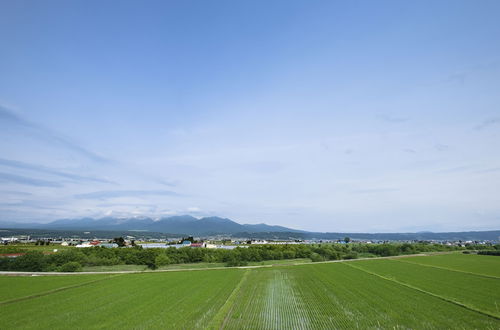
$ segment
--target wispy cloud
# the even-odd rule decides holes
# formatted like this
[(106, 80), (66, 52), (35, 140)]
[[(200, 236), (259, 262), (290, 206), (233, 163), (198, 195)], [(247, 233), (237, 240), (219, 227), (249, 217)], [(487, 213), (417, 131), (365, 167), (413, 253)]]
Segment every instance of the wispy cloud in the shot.
[(395, 116), (387, 114), (380, 114), (376, 117), (380, 120), (391, 123), (400, 123), (407, 122), (409, 119), (410, 118)]
[(0, 190), (0, 194), (10, 195), (15, 196), (30, 196), (34, 195), (32, 193), (17, 191), (6, 190), (2, 190), (1, 192)]
[(445, 81), (446, 82), (453, 83), (464, 84), (468, 74), (465, 72), (455, 72), (457, 73), (450, 74)]
[(74, 197), (80, 199), (103, 199), (123, 197), (133, 197), (156, 196), (176, 196), (178, 197), (183, 196), (175, 192), (166, 190), (119, 190), (115, 191), (99, 191), (88, 193), (75, 195)]
[(380, 188), (375, 188), (365, 189), (353, 190), (352, 193), (357, 194), (371, 194), (382, 193), (399, 191), (401, 189), (397, 188), (387, 188), (384, 187)]
[(495, 167), (497, 168), (491, 168), (479, 170), (478, 170), (473, 173), (489, 173), (496, 172), (500, 171), (500, 167)]
[(261, 161), (257, 162), (249, 162), (238, 165), (240, 166), (238, 167), (248, 171), (260, 173), (276, 173), (280, 171), (285, 168), (285, 166), (282, 162), (270, 161)]
[(482, 130), (491, 126), (495, 125), (500, 124), (500, 117), (493, 117), (495, 118), (490, 118), (485, 120), (474, 128), (477, 130)]
[(468, 171), (474, 169), (474, 166), (468, 165), (461, 165), (463, 166), (459, 166), (450, 168), (441, 169), (436, 171), (436, 173), (454, 173)]
[(0, 158), (0, 165), (13, 168), (20, 169), (30, 170), (42, 173), (48, 174), (65, 178), (70, 179), (76, 181), (83, 181), (103, 183), (112, 183), (114, 182), (104, 179), (98, 178), (78, 175), (64, 172), (51, 168), (40, 165), (31, 164), (14, 160)]
[(442, 152), (446, 151), (450, 149), (450, 146), (448, 145), (438, 143), (434, 145), (434, 148), (438, 151)]
[(21, 128), (26, 130), (30, 134), (54, 144), (77, 153), (93, 161), (104, 163), (111, 161), (81, 146), (59, 133), (23, 118), (23, 117), (5, 107), (0, 106), (0, 124), (5, 124), (11, 127)]
[(140, 207), (157, 208), (157, 205), (155, 204), (143, 203), (102, 203), (95, 205), (98, 207), (107, 207), (105, 208), (112, 207)]
[(158, 182), (158, 183), (166, 186), (173, 187), (177, 186), (178, 184), (178, 182), (176, 181), (171, 181), (160, 179), (156, 181)]
[(12, 183), (32, 186), (41, 187), (62, 187), (61, 183), (56, 182), (38, 179), (22, 176), (5, 173), (0, 173), (0, 182), (8, 183)]
[(67, 211), (66, 209), (57, 207), (52, 207), (45, 205), (39, 205), (41, 204), (36, 202), (30, 201), (20, 201), (22, 202), (4, 203), (0, 203), (0, 207), (5, 208), (13, 208), (17, 209), (22, 208), (36, 209), (43, 210), (62, 210)]

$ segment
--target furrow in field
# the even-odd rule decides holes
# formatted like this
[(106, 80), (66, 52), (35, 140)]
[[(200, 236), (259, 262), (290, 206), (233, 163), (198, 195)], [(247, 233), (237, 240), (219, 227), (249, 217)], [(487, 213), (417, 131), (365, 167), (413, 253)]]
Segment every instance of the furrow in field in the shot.
[(90, 282), (94, 280), (109, 277), (109, 275), (78, 275), (69, 277), (63, 276), (0, 276), (0, 301), (4, 302), (18, 298), (32, 296), (64, 287), (68, 287), (86, 282)]
[(427, 265), (434, 266), (482, 275), (497, 277), (500, 277), (500, 257), (470, 254), (454, 253), (453, 254), (443, 255), (436, 255), (424, 257), (414, 256), (409, 256), (401, 259), (409, 262)]
[(40, 297), (45, 296), (56, 293), (62, 291), (68, 290), (85, 286), (99, 282), (105, 280), (112, 278), (114, 276), (120, 276), (118, 275), (110, 275), (112, 276), (108, 276), (100, 278), (95, 280), (83, 282), (76, 284), (68, 286), (65, 286), (57, 288), (47, 291), (43, 291), (32, 295), (24, 296), (8, 300), (2, 301), (0, 302), (0, 306), (10, 304)]
[(238, 296), (238, 294), (242, 285), (245, 281), (250, 271), (246, 270), (237, 285), (232, 291), (230, 295), (225, 302), (214, 316), (209, 325), (208, 326), (209, 329), (223, 329), (228, 320), (228, 318), (234, 305), (235, 300)]
[(472, 272), (455, 269), (452, 268), (433, 265), (415, 262), (412, 262), (410, 258), (407, 258), (403, 259), (393, 259), (396, 261), (400, 262), (404, 262), (417, 265), (426, 267), (430, 267), (450, 271), (467, 274), (482, 277), (495, 279), (500, 280), (500, 277), (496, 276)]
[(263, 320), (259, 317), (262, 311), (264, 304), (264, 297), (265, 287), (270, 273), (266, 271), (250, 270), (247, 280), (242, 285), (238, 293), (238, 295), (229, 313), (226, 318), (225, 328), (232, 329), (248, 329), (265, 328), (263, 324)]

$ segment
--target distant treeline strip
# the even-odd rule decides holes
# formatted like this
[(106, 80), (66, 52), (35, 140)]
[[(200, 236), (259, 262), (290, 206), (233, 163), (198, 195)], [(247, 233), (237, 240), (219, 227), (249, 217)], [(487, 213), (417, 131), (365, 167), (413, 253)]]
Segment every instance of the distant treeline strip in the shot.
[(500, 256), (500, 250), (496, 249), (498, 250), (488, 250), (478, 251), (478, 254), (483, 255), (489, 255), (496, 256)]
[(185, 247), (186, 248), (163, 248), (143, 249), (139, 246), (127, 248), (111, 248), (95, 247), (79, 249), (75, 248), (69, 248), (52, 254), (46, 255), (39, 251), (29, 251), (24, 255), (14, 258), (0, 258), (0, 270), (7, 271), (28, 271), (32, 272), (49, 271), (58, 271), (65, 272), (80, 271), (83, 266), (106, 266), (127, 264), (132, 265), (145, 265), (151, 269), (171, 264), (195, 263), (199, 262), (216, 263), (224, 263), (228, 266), (245, 266), (249, 262), (259, 262), (267, 260), (276, 260), (302, 258), (309, 258), (314, 262), (347, 259), (355, 259), (359, 257), (382, 257), (415, 254), (426, 252), (440, 252), (460, 250), (467, 252), (475, 250), (482, 250), (496, 255), (500, 250), (500, 245), (469, 245), (464, 247), (422, 243), (403, 243), (369, 244), (354, 243), (346, 244), (325, 243), (321, 244), (252, 245), (247, 248), (236, 248), (232, 250)]

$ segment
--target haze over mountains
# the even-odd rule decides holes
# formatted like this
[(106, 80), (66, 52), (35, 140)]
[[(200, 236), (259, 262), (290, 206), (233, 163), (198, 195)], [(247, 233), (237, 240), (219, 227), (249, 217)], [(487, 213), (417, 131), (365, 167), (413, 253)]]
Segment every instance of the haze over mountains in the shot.
[(0, 222), (0, 228), (15, 228), (22, 229), (66, 231), (137, 231), (143, 232), (201, 236), (220, 235), (225, 235), (229, 237), (247, 237), (271, 239), (342, 239), (347, 236), (353, 239), (368, 240), (447, 240), (454, 241), (479, 240), (500, 241), (500, 231), (439, 232), (393, 233), (351, 233), (329, 232), (312, 232), (294, 229), (281, 226), (262, 224), (240, 224), (230, 219), (215, 216), (198, 219), (189, 215), (182, 215), (154, 219), (147, 217), (137, 217), (121, 218), (117, 217), (62, 219), (47, 223), (30, 223)]

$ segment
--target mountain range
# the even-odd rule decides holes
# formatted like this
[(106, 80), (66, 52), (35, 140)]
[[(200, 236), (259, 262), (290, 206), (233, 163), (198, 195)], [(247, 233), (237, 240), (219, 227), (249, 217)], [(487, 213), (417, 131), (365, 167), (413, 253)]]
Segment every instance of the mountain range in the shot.
[(38, 223), (0, 223), (0, 227), (9, 228), (55, 229), (66, 230), (113, 230), (136, 231), (146, 231), (177, 234), (193, 235), (197, 236), (204, 235), (247, 233), (276, 232), (305, 233), (305, 231), (297, 230), (280, 226), (275, 226), (264, 224), (240, 224), (229, 219), (218, 217), (205, 217), (200, 219), (187, 215), (166, 217), (157, 220), (147, 217), (139, 218), (127, 218), (105, 217), (97, 219), (93, 218), (63, 219), (44, 224)]
[(132, 233), (142, 232), (146, 235), (157, 237), (167, 234), (172, 236), (183, 235), (203, 236), (220, 235), (238, 238), (281, 239), (307, 239), (330, 240), (342, 239), (346, 237), (357, 240), (367, 240), (378, 241), (391, 240), (398, 241), (421, 240), (456, 241), (477, 240), (500, 241), (500, 231), (442, 232), (438, 233), (430, 232), (406, 233), (350, 233), (328, 232), (311, 232), (284, 227), (264, 224), (240, 224), (230, 219), (218, 217), (206, 217), (199, 219), (189, 215), (182, 215), (154, 219), (147, 217), (117, 218), (117, 217), (62, 219), (47, 223), (32, 223), (0, 222), (0, 228), (18, 229), (26, 233), (41, 231), (79, 231), (81, 236), (81, 231), (122, 232)]

